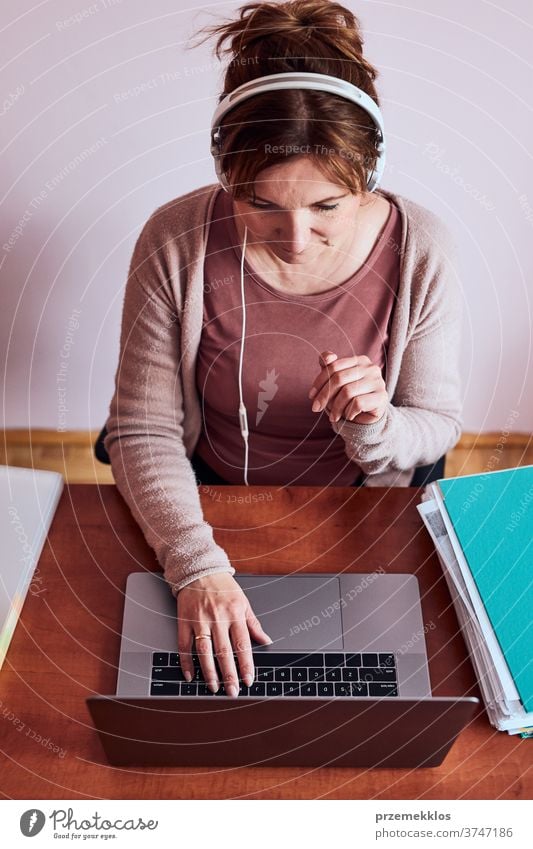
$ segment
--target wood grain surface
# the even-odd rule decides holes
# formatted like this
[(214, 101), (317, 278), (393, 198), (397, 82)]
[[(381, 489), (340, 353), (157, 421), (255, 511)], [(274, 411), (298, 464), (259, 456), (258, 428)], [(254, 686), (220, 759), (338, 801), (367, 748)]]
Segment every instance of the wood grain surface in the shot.
[[(207, 769), (203, 768), (119, 769), (108, 766), (85, 707), (87, 695), (114, 693), (126, 577), (131, 571), (158, 570), (156, 560), (114, 485), (71, 485), (65, 489), (0, 676), (0, 788), (3, 798), (26, 799), (277, 799), (464, 799), (531, 798), (531, 743), (492, 729), (483, 710), (460, 736), (441, 768), (417, 770), (262, 768)], [(421, 493), (418, 489), (229, 487), (199, 487), (206, 520), (213, 526), (217, 542), (224, 547), (237, 571), (273, 573), (298, 572), (370, 572), (377, 569), (415, 574), (419, 579), (433, 695), (480, 695), (436, 555), (416, 508)]]

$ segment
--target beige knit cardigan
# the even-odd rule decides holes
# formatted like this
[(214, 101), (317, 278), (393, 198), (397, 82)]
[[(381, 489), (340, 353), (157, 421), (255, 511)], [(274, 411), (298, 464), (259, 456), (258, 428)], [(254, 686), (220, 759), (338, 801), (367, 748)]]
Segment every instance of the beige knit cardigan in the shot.
[[(130, 265), (123, 308), (119, 361), (105, 439), (116, 484), (159, 562), (174, 594), (196, 578), (220, 571), (236, 574), (225, 551), (215, 543), (211, 527), (204, 519), (196, 480), (190, 461), (202, 428), (201, 406), (195, 383), (196, 361), (202, 327), (204, 274), (203, 270), (210, 220), (218, 184), (209, 184), (167, 202), (152, 213), (137, 239)], [(390, 401), (387, 410), (376, 424), (356, 424), (342, 419), (330, 426), (345, 440), (346, 453), (367, 475), (365, 486), (409, 485), (415, 466), (432, 463), (456, 444), (461, 428), (459, 361), (461, 302), (455, 245), (447, 227), (434, 213), (398, 194), (377, 190), (400, 208), (402, 226), (401, 244), (390, 246), (399, 253), (401, 267), (397, 301), (393, 309), (387, 355), (386, 386)]]

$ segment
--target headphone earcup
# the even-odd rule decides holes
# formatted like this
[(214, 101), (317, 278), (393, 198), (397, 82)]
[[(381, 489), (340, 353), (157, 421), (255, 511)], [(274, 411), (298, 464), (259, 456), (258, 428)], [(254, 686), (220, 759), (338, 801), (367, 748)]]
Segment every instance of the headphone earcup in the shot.
[(221, 162), (222, 159), (221, 152), (220, 131), (217, 131), (212, 134), (211, 141), (211, 152), (214, 162), (217, 179), (224, 191), (229, 192), (229, 185), (224, 171), (223, 173)]

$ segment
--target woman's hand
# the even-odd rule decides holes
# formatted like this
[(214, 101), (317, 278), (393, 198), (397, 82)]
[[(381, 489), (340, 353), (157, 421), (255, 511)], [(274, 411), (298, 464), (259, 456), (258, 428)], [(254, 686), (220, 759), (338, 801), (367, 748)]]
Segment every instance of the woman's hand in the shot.
[(312, 408), (315, 413), (327, 408), (331, 422), (336, 422), (342, 417), (348, 420), (366, 424), (377, 422), (383, 416), (389, 401), (380, 367), (372, 363), (367, 356), (358, 356), (338, 359), (336, 354), (330, 351), (323, 351), (319, 358), (319, 363), (322, 367), (309, 393), (309, 398), (314, 400)]
[[(178, 651), (183, 672), (195, 673), (190, 649), (198, 654), (204, 679), (215, 693), (220, 687), (218, 670), (215, 665), (215, 653), (227, 694), (231, 696), (238, 696), (239, 676), (232, 653), (237, 655), (241, 677), (246, 685), (250, 687), (254, 677), (254, 667), (250, 634), (258, 642), (266, 644), (273, 642), (262, 628), (259, 621), (253, 612), (246, 596), (233, 576), (224, 571), (200, 578), (190, 583), (177, 593), (178, 625)], [(200, 634), (210, 634), (212, 639), (199, 639), (193, 644), (193, 637)]]

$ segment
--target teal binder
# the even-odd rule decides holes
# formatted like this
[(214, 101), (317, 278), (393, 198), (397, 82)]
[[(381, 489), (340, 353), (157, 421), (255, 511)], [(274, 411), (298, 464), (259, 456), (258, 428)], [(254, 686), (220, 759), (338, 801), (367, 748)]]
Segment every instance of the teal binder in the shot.
[(445, 505), (495, 634), (508, 665), (525, 710), (533, 712), (533, 465), (518, 468), (461, 477), (438, 480)]

